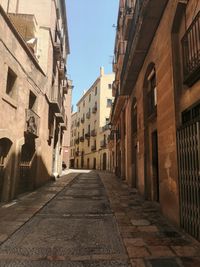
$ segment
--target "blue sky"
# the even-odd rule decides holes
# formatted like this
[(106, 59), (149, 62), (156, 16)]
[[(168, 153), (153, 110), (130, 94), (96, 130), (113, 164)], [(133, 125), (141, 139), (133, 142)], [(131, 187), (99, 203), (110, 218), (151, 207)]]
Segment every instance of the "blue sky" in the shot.
[(119, 2), (118, 0), (66, 0), (70, 49), (70, 53), (67, 64), (68, 70), (68, 77), (73, 80), (73, 86), (74, 84), (72, 103), (74, 107), (74, 112), (76, 109), (76, 104), (82, 95), (84, 90), (87, 90), (93, 83), (99, 75), (100, 67), (103, 65), (106, 73), (112, 72), (112, 58), (114, 50), (114, 44), (116, 28), (112, 26), (117, 24), (117, 17)]

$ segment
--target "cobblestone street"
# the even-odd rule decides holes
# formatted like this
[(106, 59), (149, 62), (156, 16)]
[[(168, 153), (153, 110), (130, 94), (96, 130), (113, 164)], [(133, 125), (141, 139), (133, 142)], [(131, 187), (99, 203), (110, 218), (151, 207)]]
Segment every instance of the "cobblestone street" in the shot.
[(0, 239), (1, 243), (0, 250), (0, 266), (52, 266), (81, 267), (86, 266), (125, 267), (129, 266), (136, 267), (200, 267), (200, 247), (198, 243), (185, 234), (172, 227), (160, 213), (158, 206), (144, 200), (138, 195), (136, 190), (128, 188), (127, 185), (113, 175), (105, 172), (86, 172), (78, 173), (74, 172), (64, 176), (53, 183), (48, 184), (36, 191), (21, 197), (15, 201), (0, 208)]

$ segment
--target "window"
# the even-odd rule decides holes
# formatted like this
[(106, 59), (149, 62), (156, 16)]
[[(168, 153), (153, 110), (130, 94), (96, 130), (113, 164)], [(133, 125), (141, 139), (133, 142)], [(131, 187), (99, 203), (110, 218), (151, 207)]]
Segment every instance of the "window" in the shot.
[(95, 87), (95, 95), (97, 95), (97, 87)]
[(85, 107), (85, 99), (83, 102), (83, 107)]
[(107, 107), (111, 107), (112, 105), (112, 99), (107, 99)]
[(112, 84), (108, 84), (108, 89), (112, 89)]
[(80, 105), (78, 109), (79, 111), (80, 113)]
[(148, 108), (148, 116), (150, 116), (157, 113), (157, 93), (156, 82), (156, 78), (155, 67), (151, 72), (149, 76), (148, 77), (148, 90), (147, 94)]
[(36, 110), (36, 95), (31, 91), (30, 90), (29, 99), (29, 107), (28, 108), (32, 110)]
[(109, 122), (109, 118), (105, 118), (106, 122), (106, 126)]
[(186, 32), (183, 38), (182, 39), (182, 43), (183, 63), (183, 67), (184, 83), (188, 85), (188, 86), (192, 86), (196, 81), (200, 79), (200, 46), (199, 42), (200, 36), (199, 32), (200, 16), (200, 11), (199, 11)]
[(9, 68), (8, 67), (7, 79), (6, 90), (6, 94), (7, 94), (12, 97), (15, 97), (15, 86), (17, 75)]
[(185, 124), (193, 122), (200, 120), (200, 102), (196, 103), (191, 107), (187, 109), (182, 112), (182, 124)]
[(89, 96), (89, 103), (91, 100), (91, 93)]

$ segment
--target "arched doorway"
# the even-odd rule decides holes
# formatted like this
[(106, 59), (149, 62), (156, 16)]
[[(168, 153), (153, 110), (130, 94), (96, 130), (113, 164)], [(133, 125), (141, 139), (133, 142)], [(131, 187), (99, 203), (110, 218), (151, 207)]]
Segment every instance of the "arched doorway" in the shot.
[(158, 150), (158, 145), (157, 122), (157, 85), (155, 64), (153, 62), (149, 64), (146, 72), (144, 80), (143, 93), (144, 120), (144, 167), (145, 197), (150, 200), (159, 201), (159, 173)]
[(1, 202), (2, 198), (4, 186), (5, 181), (4, 180), (5, 176), (6, 166), (8, 154), (12, 145), (12, 142), (7, 138), (1, 138), (0, 141), (0, 200)]
[(106, 170), (107, 168), (107, 157), (106, 153), (103, 153), (103, 170)]
[(29, 138), (27, 138), (21, 148), (20, 167), (19, 165), (20, 171), (20, 178), (18, 186), (18, 193), (24, 193), (24, 192), (32, 190), (34, 187), (34, 181), (36, 177), (37, 163), (37, 159), (35, 158), (36, 154), (35, 143), (35, 139)]
[(132, 176), (132, 186), (135, 188), (139, 187), (138, 186), (138, 181), (137, 164), (137, 102), (136, 98), (134, 98), (132, 103), (131, 112), (131, 149), (131, 158)]

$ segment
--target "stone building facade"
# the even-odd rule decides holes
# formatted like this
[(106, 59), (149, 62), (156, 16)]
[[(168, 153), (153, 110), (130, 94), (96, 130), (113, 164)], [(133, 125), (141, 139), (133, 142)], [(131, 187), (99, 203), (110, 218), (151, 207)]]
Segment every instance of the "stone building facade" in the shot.
[(1, 116), (0, 123), (0, 201), (7, 201), (13, 199), (19, 194), (33, 189), (43, 184), (61, 172), (62, 154), (62, 143), (64, 131), (66, 127), (66, 118), (64, 104), (65, 99), (68, 92), (65, 66), (67, 57), (69, 50), (67, 24), (65, 6), (65, 1), (30, 1), (0, 0), (0, 18), (1, 22), (0, 35), (0, 50), (1, 78), (0, 85), (0, 112)]
[[(73, 115), (76, 122), (74, 122), (71, 134), (71, 140), (75, 139), (75, 153), (74, 158), (70, 159), (74, 162), (74, 167), (77, 168), (98, 169), (105, 170), (109, 169), (110, 159), (109, 152), (107, 146), (107, 141), (110, 131), (108, 126), (111, 107), (113, 102), (112, 91), (112, 85), (114, 78), (114, 74), (105, 74), (102, 66), (100, 70), (100, 75), (93, 84), (84, 94), (77, 104), (77, 113)], [(74, 143), (72, 143), (71, 149), (74, 150)], [(73, 127), (76, 127), (75, 131), (73, 133)]]
[(159, 203), (164, 215), (177, 225), (179, 225), (196, 238), (200, 239), (200, 228), (198, 217), (200, 206), (200, 184), (199, 180), (200, 160), (200, 55), (200, 2), (196, 0), (183, 1), (177, 0), (158, 0), (126, 1), (120, 0), (116, 40), (115, 45), (115, 59), (113, 63), (115, 74), (115, 80), (113, 84), (113, 95), (115, 99), (111, 117), (114, 139), (110, 144), (110, 150), (113, 154), (113, 168), (117, 175), (126, 180), (130, 186), (136, 187), (145, 198)]

